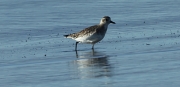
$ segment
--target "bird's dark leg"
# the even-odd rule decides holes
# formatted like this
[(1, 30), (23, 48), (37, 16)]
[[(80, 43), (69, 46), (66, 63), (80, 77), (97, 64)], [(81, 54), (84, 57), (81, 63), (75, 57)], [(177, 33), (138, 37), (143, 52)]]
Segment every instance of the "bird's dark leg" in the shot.
[(92, 48), (94, 51), (94, 45), (93, 43)]
[(94, 57), (95, 53), (94, 49), (92, 49), (92, 50), (92, 54)]
[(75, 51), (77, 51), (77, 44), (80, 42), (76, 42)]
[(76, 58), (78, 58), (78, 51), (76, 49)]

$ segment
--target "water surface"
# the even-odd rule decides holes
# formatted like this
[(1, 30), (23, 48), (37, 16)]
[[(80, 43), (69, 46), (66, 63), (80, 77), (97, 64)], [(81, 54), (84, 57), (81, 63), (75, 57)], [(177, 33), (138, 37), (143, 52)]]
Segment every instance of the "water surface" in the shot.
[[(80, 0), (76, 1), (64, 0), (55, 0), (51, 1), (47, 0), (20, 0), (16, 1), (8, 0), (0, 0), (0, 24), (0, 67), (1, 70), (0, 75), (0, 87), (47, 87), (54, 86), (67, 87), (71, 86), (78, 87), (97, 87), (101, 86), (110, 87), (168, 87), (176, 87), (180, 86), (179, 80), (180, 76), (180, 63), (179, 59), (180, 53), (180, 28), (179, 21), (180, 17), (179, 8), (180, 1), (164, 0), (145, 0), (133, 1), (115, 0), (111, 1), (107, 0), (86, 1)], [(116, 25), (110, 24), (107, 33), (104, 39), (99, 43), (95, 45), (95, 50), (91, 50), (91, 45), (85, 44), (78, 44), (78, 52), (74, 51), (75, 41), (62, 37), (66, 34), (77, 32), (88, 26), (98, 24), (101, 18), (106, 15), (110, 16), (112, 20), (116, 22)]]

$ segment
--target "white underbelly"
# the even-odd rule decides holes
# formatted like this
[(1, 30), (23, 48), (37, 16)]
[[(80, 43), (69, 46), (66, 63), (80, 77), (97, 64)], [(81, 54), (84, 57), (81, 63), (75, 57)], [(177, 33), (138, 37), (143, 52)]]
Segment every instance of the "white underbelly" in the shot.
[(76, 38), (75, 40), (81, 43), (87, 43), (91, 44), (96, 43), (103, 39), (105, 37), (102, 35), (98, 34), (94, 34), (90, 36), (85, 36)]

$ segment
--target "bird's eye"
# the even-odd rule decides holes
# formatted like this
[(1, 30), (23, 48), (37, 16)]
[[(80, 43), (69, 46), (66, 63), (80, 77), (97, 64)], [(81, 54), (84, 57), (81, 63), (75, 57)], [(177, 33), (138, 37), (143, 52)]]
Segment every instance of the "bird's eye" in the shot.
[(108, 19), (105, 20), (108, 21)]

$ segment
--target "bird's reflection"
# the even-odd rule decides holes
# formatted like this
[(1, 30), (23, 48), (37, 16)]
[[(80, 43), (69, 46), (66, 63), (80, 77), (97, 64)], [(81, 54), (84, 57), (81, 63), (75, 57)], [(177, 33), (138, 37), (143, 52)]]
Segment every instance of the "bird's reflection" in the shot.
[(76, 57), (79, 58), (86, 58), (95, 57), (99, 57), (97, 56), (101, 54), (101, 56), (104, 55), (105, 57), (105, 54), (103, 54), (94, 50), (93, 48), (92, 51), (88, 52), (79, 52), (83, 54), (79, 54), (77, 50), (76, 53)]
[(80, 52), (76, 51), (76, 54), (77, 60), (73, 61), (73, 68), (74, 66), (73, 71), (74, 69), (76, 73), (75, 75), (79, 77), (77, 78), (95, 78), (105, 76), (105, 77), (110, 76), (111, 76), (111, 67), (109, 63), (108, 62), (108, 56), (103, 53), (93, 50), (89, 52)]

